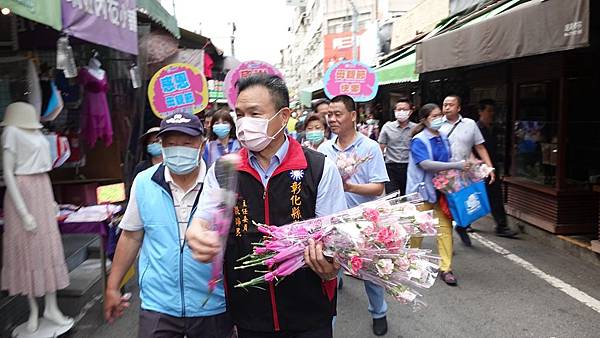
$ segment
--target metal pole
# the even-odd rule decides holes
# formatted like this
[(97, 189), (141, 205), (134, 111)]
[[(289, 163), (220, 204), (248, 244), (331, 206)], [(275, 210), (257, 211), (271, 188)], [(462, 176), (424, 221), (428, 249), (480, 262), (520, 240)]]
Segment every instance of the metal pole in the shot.
[(349, 0), (350, 3), (352, 7), (352, 55), (353, 61), (357, 61), (358, 57), (357, 35), (358, 23), (358, 14), (359, 14), (355, 5), (353, 1)]
[(231, 52), (232, 56), (235, 56), (234, 48), (235, 36), (236, 29), (235, 22), (231, 22), (232, 26), (231, 44)]

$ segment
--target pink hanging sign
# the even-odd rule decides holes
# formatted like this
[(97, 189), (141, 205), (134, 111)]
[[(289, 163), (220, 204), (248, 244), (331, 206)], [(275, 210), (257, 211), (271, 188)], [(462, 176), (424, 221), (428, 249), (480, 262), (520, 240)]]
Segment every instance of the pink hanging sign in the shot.
[(229, 105), (231, 109), (235, 109), (235, 105), (237, 101), (237, 97), (238, 93), (236, 84), (241, 79), (256, 73), (262, 73), (279, 76), (283, 79), (283, 76), (281, 72), (273, 66), (266, 62), (255, 60), (244, 62), (228, 72), (225, 78), (224, 87), (225, 94)]
[(376, 74), (373, 69), (363, 63), (351, 61), (341, 61), (331, 66), (324, 75), (324, 91), (327, 97), (332, 98), (339, 95), (347, 95), (351, 97), (357, 102), (364, 102), (372, 100), (376, 96), (378, 88), (378, 80)]
[(157, 117), (163, 119), (175, 113), (187, 113), (196, 114), (202, 111), (208, 105), (208, 88), (206, 79), (201, 71), (197, 68), (191, 65), (182, 63), (174, 63), (164, 67), (155, 73), (150, 82), (148, 88), (148, 97), (152, 110)]

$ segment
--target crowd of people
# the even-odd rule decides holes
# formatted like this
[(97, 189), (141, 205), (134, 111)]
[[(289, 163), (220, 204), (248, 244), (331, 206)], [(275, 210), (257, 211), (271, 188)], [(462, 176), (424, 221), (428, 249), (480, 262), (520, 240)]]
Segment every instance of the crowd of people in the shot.
[[(175, 114), (162, 121), (160, 128), (149, 130), (142, 139), (149, 156), (132, 183), (129, 205), (119, 226), (122, 231), (108, 280), (104, 306), (106, 320), (111, 322), (120, 317), (130, 304), (130, 295), (121, 293), (121, 283), (127, 271), (138, 260), (140, 306), (139, 337), (228, 337), (255, 338), (272, 337), (321, 338), (332, 337), (335, 324), (337, 291), (344, 286), (340, 266), (323, 255), (322, 243), (311, 242), (304, 252), (307, 268), (299, 270), (278, 283), (270, 283), (264, 288), (241, 289), (233, 287), (239, 280), (248, 280), (255, 275), (253, 271), (235, 269), (236, 261), (251, 253), (253, 245), (263, 237), (253, 222), (278, 226), (338, 212), (378, 198), (387, 192), (420, 193), (424, 199), (423, 210), (436, 210), (440, 228), (437, 245), (441, 261), (441, 278), (447, 285), (457, 285), (457, 279), (452, 270), (452, 221), (443, 212), (431, 179), (436, 172), (449, 169), (467, 170), (471, 165), (471, 151), (492, 168), (496, 152), (493, 128), (493, 101), (482, 101), (479, 122), (460, 116), (461, 98), (452, 95), (445, 98), (441, 107), (433, 103), (423, 105), (415, 115), (413, 103), (401, 99), (394, 107), (394, 120), (386, 123), (376, 135), (359, 131), (356, 103), (351, 97), (343, 95), (314, 103), (311, 114), (299, 116), (289, 108), (289, 95), (285, 82), (277, 76), (253, 75), (239, 81), (235, 120), (227, 110), (216, 112), (204, 126), (194, 114)], [(243, 224), (233, 224), (225, 247), (213, 227), (221, 189), (213, 165), (223, 154), (238, 152), (241, 158), (235, 211), (243, 217)], [(364, 281), (374, 335), (383, 336), (388, 331), (387, 308), (383, 287)], [(516, 234), (507, 227), (498, 181), (493, 173), (487, 182), (498, 235), (511, 237)], [(350, 179), (342, 180), (336, 165), (338, 154), (350, 151), (369, 158)], [(208, 288), (213, 258), (224, 250), (224, 277), (211, 292)], [(459, 231), (460, 239), (470, 246), (469, 232)], [(416, 247), (422, 244), (414, 240), (411, 245)]]

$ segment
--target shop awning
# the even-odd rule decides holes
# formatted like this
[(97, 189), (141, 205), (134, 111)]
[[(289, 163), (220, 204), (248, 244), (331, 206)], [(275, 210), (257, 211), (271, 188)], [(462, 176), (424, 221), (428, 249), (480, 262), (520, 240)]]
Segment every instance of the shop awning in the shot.
[(524, 3), (497, 15), (489, 14), (482, 18), (476, 18), (478, 22), (466, 24), (455, 30), (425, 40), (416, 48), (416, 69), (420, 73), (479, 64), (578, 48), (589, 46), (590, 6), (590, 0), (551, 0), (543, 1), (535, 0)]
[(318, 91), (323, 89), (323, 83), (317, 82), (311, 86), (300, 89), (299, 94), (299, 100), (302, 105), (306, 107), (310, 107), (311, 105), (312, 97), (314, 92)]
[(61, 7), (61, 0), (28, 1), (16, 0), (0, 0), (0, 7), (4, 8), (8, 8), (15, 14), (33, 21), (47, 25), (58, 31), (62, 30)]
[(416, 72), (416, 60), (415, 47), (413, 46), (403, 53), (395, 60), (375, 70), (379, 81), (379, 85), (383, 85), (397, 83), (410, 82), (419, 81), (419, 76)]
[(180, 38), (180, 34), (177, 21), (175, 17), (170, 14), (164, 9), (158, 0), (137, 0), (137, 9), (139, 12), (144, 14), (167, 30), (174, 36), (178, 39)]

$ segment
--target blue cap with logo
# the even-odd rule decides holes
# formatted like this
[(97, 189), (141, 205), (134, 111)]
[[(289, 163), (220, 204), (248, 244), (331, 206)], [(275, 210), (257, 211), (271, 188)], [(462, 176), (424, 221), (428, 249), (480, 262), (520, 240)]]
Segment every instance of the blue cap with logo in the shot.
[(186, 134), (190, 136), (198, 136), (203, 135), (204, 129), (202, 124), (199, 118), (195, 115), (187, 113), (176, 113), (169, 116), (162, 121), (160, 126), (160, 130), (157, 136), (160, 136), (170, 132), (177, 132)]

